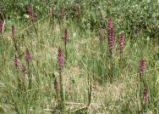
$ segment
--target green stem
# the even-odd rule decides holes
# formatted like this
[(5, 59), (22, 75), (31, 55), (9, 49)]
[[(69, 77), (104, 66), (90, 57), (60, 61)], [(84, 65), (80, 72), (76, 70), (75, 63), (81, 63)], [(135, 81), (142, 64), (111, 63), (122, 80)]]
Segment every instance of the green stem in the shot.
[(30, 66), (29, 62), (27, 62), (28, 64), (28, 72), (29, 84), (29, 89), (33, 88), (32, 87), (32, 77), (30, 73), (30, 69), (29, 66)]
[(65, 44), (65, 57), (67, 61), (67, 51), (66, 42)]
[(60, 81), (60, 98), (61, 96), (60, 103), (60, 109), (62, 113), (64, 109), (64, 101), (63, 88), (63, 81), (62, 74), (62, 70), (63, 69), (59, 68), (59, 73), (60, 77), (59, 75)]
[(32, 20), (33, 27), (34, 27), (37, 38), (38, 41), (38, 32), (33, 21)]

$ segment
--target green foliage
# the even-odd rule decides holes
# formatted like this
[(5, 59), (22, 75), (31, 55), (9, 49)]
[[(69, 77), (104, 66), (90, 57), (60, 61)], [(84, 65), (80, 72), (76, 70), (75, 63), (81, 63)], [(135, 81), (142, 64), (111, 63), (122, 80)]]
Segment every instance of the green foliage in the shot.
[(45, 1), (35, 0), (36, 1), (28, 0), (19, 0), (21, 1), (17, 0), (1, 0), (0, 2), (0, 6), (2, 9), (2, 14), (9, 19), (15, 20), (14, 19), (18, 20), (22, 20), (23, 21), (27, 16), (25, 15), (28, 15), (28, 5), (31, 4), (33, 5), (34, 15), (36, 17), (43, 17), (47, 10), (46, 11), (47, 3)]

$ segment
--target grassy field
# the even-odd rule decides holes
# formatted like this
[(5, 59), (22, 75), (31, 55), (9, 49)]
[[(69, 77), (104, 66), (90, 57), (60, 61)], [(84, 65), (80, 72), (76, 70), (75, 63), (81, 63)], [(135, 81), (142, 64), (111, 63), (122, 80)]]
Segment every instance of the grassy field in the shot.
[[(12, 114), (16, 113), (21, 114), (50, 114), (54, 113), (73, 114), (139, 114), (159, 114), (159, 59), (159, 35), (159, 5), (157, 1), (135, 0), (119, 0), (91, 0), (81, 1), (75, 0), (67, 1), (63, 0), (59, 1), (53, 0), (42, 5), (38, 0), (30, 3), (29, 2), (19, 2), (11, 3), (9, 0), (1, 2), (0, 21), (0, 113)], [(10, 5), (15, 3), (15, 6)], [(54, 12), (52, 13), (52, 8)]]

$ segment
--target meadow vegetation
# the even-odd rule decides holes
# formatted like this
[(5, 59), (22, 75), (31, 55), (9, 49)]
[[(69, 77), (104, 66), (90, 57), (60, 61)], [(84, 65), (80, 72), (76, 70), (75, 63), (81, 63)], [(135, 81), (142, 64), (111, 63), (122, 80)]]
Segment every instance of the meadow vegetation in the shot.
[(152, 114), (159, 114), (159, 108), (159, 45), (159, 4), (157, 0), (70, 0), (20, 0), (1, 0), (0, 3), (0, 113), (13, 114), (13, 113), (24, 114), (50, 114), (54, 113), (73, 114), (117, 114), (141, 114), (145, 113)]

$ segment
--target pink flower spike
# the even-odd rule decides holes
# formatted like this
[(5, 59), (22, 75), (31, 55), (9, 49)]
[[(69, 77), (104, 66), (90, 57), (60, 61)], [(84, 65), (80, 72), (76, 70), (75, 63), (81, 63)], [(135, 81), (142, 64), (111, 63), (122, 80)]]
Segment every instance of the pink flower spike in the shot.
[(103, 28), (101, 27), (98, 29), (100, 37), (103, 37)]
[(48, 16), (51, 16), (50, 6), (48, 9)]
[(26, 60), (29, 64), (30, 58), (30, 54), (27, 48), (25, 55), (26, 59)]
[(107, 26), (107, 30), (111, 29), (112, 27), (113, 29), (112, 22), (112, 18), (110, 17), (109, 16)]
[(147, 101), (148, 99), (148, 89), (146, 88), (144, 88), (144, 100)]
[(66, 28), (65, 30), (64, 41), (66, 45), (68, 38), (68, 30)]
[(80, 13), (80, 7), (79, 5), (76, 9), (76, 12), (78, 16)]
[(23, 64), (22, 69), (23, 74), (26, 70), (26, 68)]
[(15, 34), (15, 28), (13, 24), (12, 26), (12, 34), (13, 38)]
[(58, 65), (60, 69), (62, 68), (63, 64), (64, 57), (63, 57), (61, 48), (59, 48), (58, 51), (58, 59), (57, 57), (58, 61)]
[(138, 70), (138, 71), (140, 77), (143, 73), (143, 71), (146, 65), (146, 62), (144, 58), (142, 57), (140, 60), (140, 62)]
[(110, 53), (112, 53), (114, 41), (114, 32), (112, 24), (112, 19), (110, 18), (109, 17), (107, 25), (108, 39), (108, 44)]
[(54, 8), (52, 8), (52, 16), (54, 16)]
[(18, 64), (18, 59), (16, 55), (15, 56), (15, 57), (13, 61), (14, 61), (14, 65), (17, 69), (19, 65)]
[(61, 16), (63, 19), (64, 14), (64, 10), (62, 8), (61, 12)]
[(57, 90), (58, 86), (57, 80), (55, 76), (54, 83), (54, 89)]
[(30, 6), (29, 4), (28, 10), (31, 22), (32, 20), (33, 22), (34, 18), (32, 8), (31, 4)]
[(0, 20), (0, 32), (2, 32), (3, 26), (3, 24)]
[(124, 33), (121, 33), (119, 36), (118, 41), (119, 45), (120, 53), (122, 53), (123, 49), (124, 35)]

